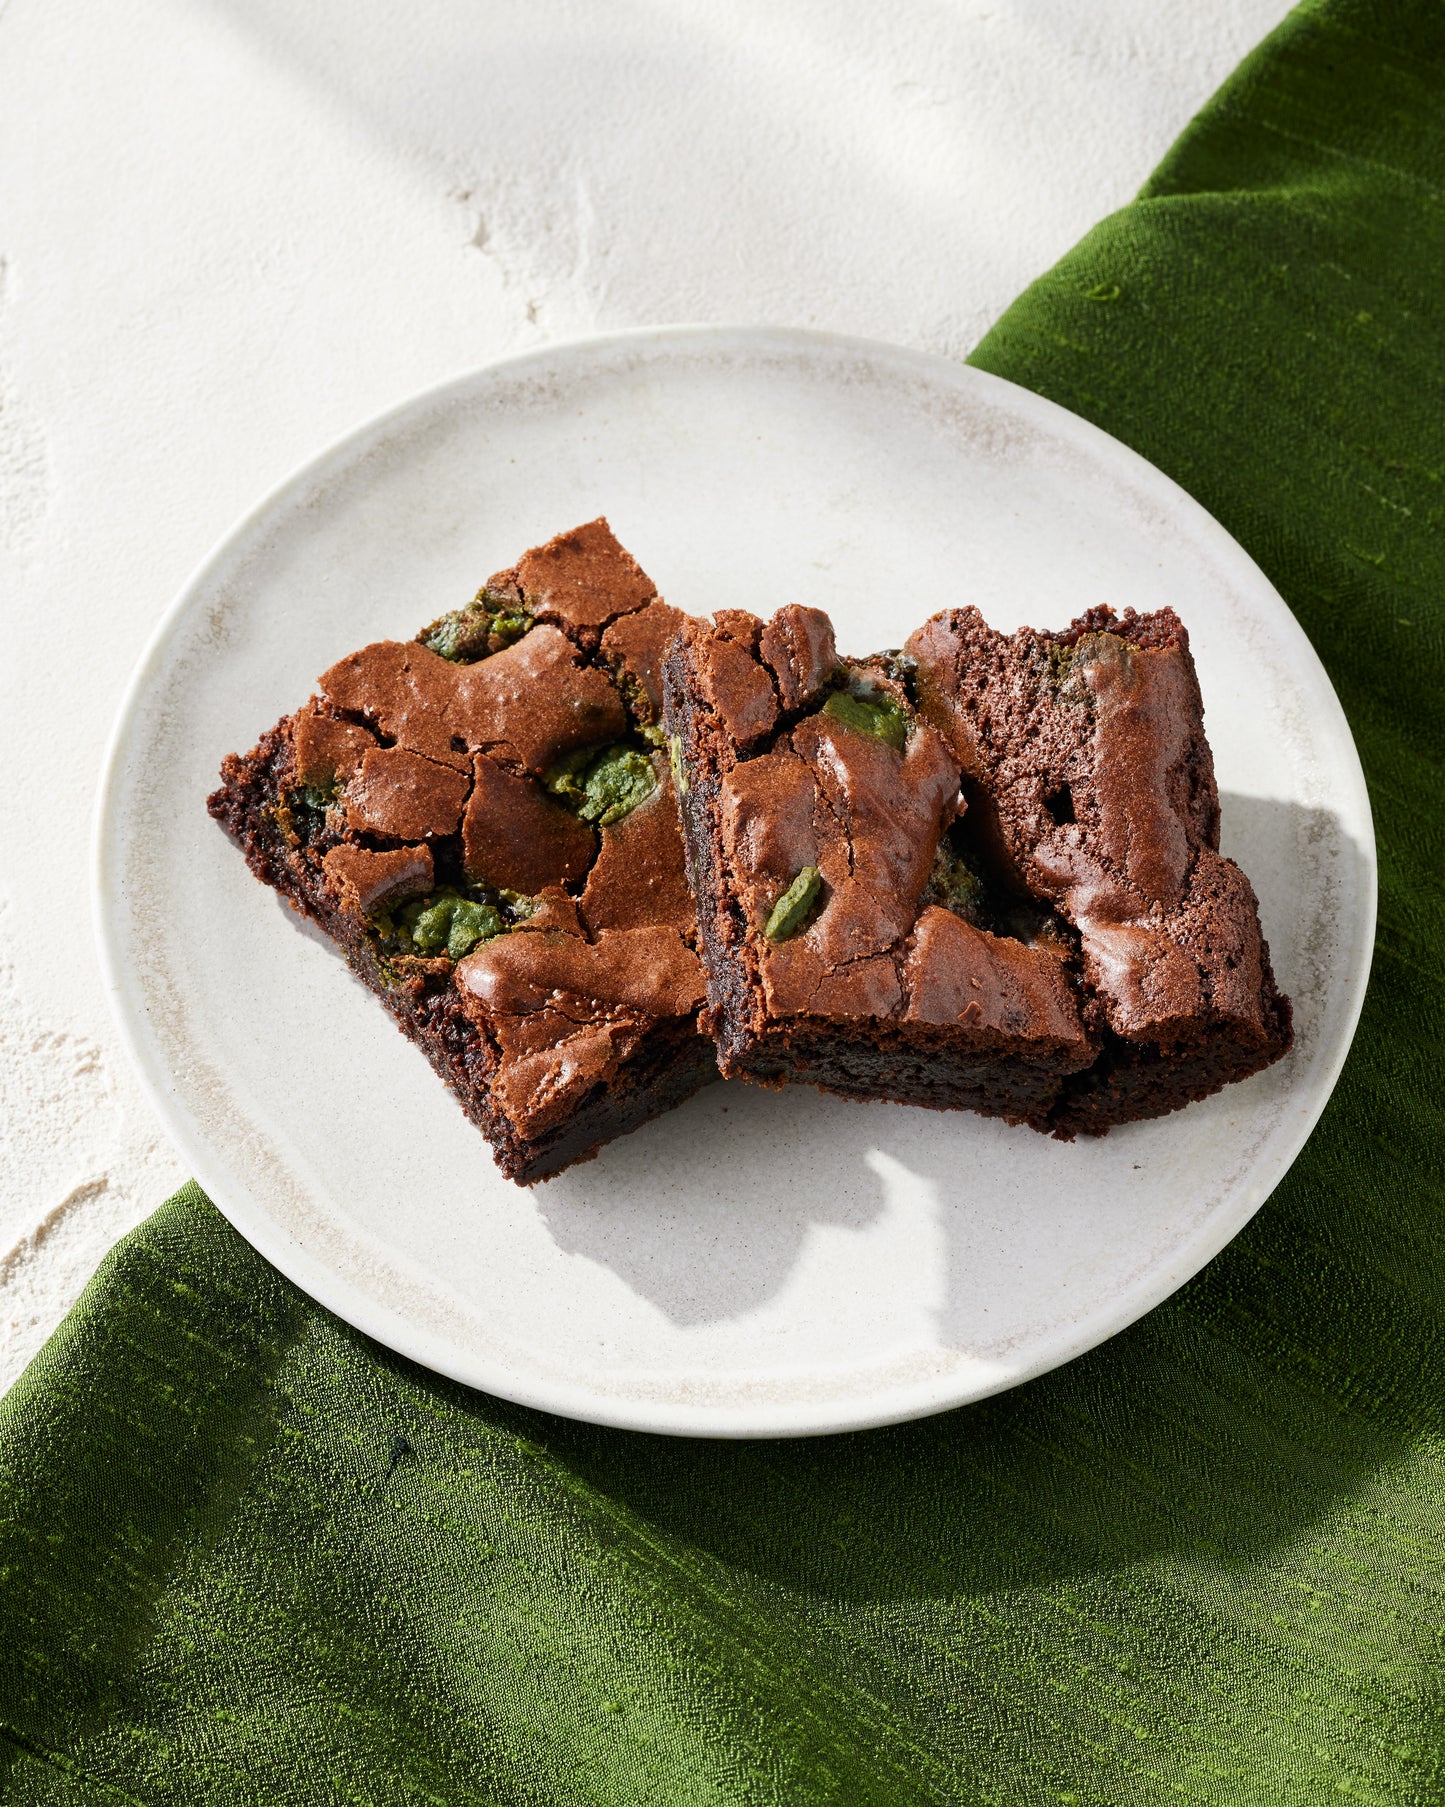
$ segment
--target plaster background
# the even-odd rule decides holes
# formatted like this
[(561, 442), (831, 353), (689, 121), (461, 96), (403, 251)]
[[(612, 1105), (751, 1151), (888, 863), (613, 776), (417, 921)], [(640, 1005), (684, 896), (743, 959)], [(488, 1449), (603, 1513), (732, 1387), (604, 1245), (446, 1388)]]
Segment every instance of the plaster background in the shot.
[(903, 9), (849, 0), (307, 0), (11, 0), (0, 9), (0, 700), (6, 748), (0, 783), (0, 1390), (11, 1382), (61, 1318), (111, 1244), (186, 1177), (131, 1080), (100, 991), (86, 897), (91, 807), (103, 748), (130, 669), (167, 602), (238, 514), (328, 440), (421, 387), (545, 341), (638, 324), (705, 319), (824, 326), (962, 357), (1019, 290), (1133, 192), (1194, 111), (1286, 10), (1282, 0), (1094, 0), (919, 0)]

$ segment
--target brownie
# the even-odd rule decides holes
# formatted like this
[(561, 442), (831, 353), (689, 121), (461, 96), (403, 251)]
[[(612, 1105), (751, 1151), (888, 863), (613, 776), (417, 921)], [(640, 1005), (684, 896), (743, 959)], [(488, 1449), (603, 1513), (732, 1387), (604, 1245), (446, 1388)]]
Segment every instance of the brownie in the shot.
[(1117, 1123), (1164, 1114), (1270, 1065), (1292, 1045), (1290, 1005), (1275, 984), (1253, 890), (1240, 868), (1219, 853), (1219, 803), (1200, 693), (1185, 628), (1168, 607), (1143, 616), (1094, 608), (1061, 633), (993, 631), (973, 607), (936, 615), (907, 641), (918, 708), (960, 761), (967, 812), (990, 876), (1010, 895), (1055, 910), (1078, 941), (1075, 983), (1084, 1022), (1100, 1044), (1098, 1059), (1070, 1082), (1050, 1121), (1059, 1132), (1102, 1132)]
[(1096, 609), (1059, 634), (996, 635), (971, 608), (934, 617), (896, 655), (840, 660), (825, 615), (787, 608), (766, 625), (740, 611), (683, 626), (665, 665), (665, 711), (722, 1073), (769, 1083), (803, 1079), (849, 1096), (975, 1109), (1067, 1138), (1175, 1110), (1277, 1060), (1291, 1044), (1290, 1007), (1275, 985), (1250, 883), (1218, 850), (1219, 804), (1187, 634), (1170, 609), (1142, 617)]
[(1080, 1014), (1070, 968), (1077, 960), (1077, 939), (1052, 909), (1007, 897), (981, 874), (960, 793), (960, 762), (946, 735), (919, 716), (898, 659), (842, 660), (824, 613), (790, 606), (765, 623), (741, 610), (683, 624), (664, 665), (666, 718), (708, 986), (708, 1013), (723, 1074), (771, 1084), (803, 1080), (849, 1096), (972, 1110), (1045, 1127), (1073, 1077), (1093, 1066), (1100, 1044)]
[(249, 754), (228, 756), (208, 808), (240, 845), (254, 874), (326, 931), (455, 1093), (510, 1178), (526, 1184), (594, 1154), (603, 1143), (678, 1103), (717, 1074), (712, 1046), (697, 1024), (704, 991), (669, 764), (661, 744), (660, 655), (682, 621), (600, 518), (538, 547), (412, 641), (377, 641), (341, 659), (320, 677), (316, 696), (271, 728)]

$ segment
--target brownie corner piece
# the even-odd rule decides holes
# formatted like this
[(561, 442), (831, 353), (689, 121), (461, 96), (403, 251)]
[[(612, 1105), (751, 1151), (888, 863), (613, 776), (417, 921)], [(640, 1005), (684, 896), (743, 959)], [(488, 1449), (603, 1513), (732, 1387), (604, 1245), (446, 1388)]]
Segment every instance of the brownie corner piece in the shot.
[(1101, 1133), (1114, 1124), (1165, 1114), (1264, 1068), (1287, 1053), (1292, 1041), (1290, 1004), (1276, 985), (1252, 887), (1241, 869), (1219, 852), (1219, 804), (1201, 697), (1186, 629), (1168, 607), (1145, 615), (1094, 608), (1060, 632), (997, 633), (973, 607), (934, 616), (907, 642), (919, 707), (959, 759), (970, 816), (1009, 886), (1056, 911), (1079, 942), (1075, 981), (1086, 1020), (1100, 1039), (1099, 1057), (1068, 1086), (1052, 1119), (1057, 1133)]
[(704, 992), (668, 759), (659, 748), (661, 699), (653, 655), (680, 620), (600, 519), (537, 547), (411, 641), (379, 641), (341, 658), (321, 678), (316, 696), (268, 731), (248, 754), (228, 756), (208, 808), (243, 850), (253, 872), (328, 933), (488, 1137), (503, 1173), (524, 1185), (594, 1154), (602, 1144), (676, 1104), (717, 1074), (712, 1045), (697, 1023)]
[(664, 672), (666, 720), (721, 1071), (765, 1083), (804, 1081), (856, 1098), (886, 1098), (940, 1108), (967, 1108), (1044, 1128), (1070, 1077), (1093, 1063), (1098, 1045), (1078, 1012), (1066, 967), (1075, 954), (1072, 939), (1049, 910), (1021, 909), (989, 891), (960, 811), (959, 764), (945, 737), (917, 714), (898, 658), (841, 659), (826, 615), (794, 606), (763, 622), (741, 610), (686, 624), (671, 645)]

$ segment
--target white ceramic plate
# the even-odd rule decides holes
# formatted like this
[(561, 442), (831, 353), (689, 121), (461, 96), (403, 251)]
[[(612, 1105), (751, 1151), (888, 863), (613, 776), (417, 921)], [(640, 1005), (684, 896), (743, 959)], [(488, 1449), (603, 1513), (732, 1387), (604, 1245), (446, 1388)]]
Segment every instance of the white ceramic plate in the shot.
[[(1373, 831), (1360, 765), (1337, 698), (1304, 635), (1264, 576), (1219, 526), (1171, 481), (1101, 432), (1028, 392), (963, 366), (885, 346), (799, 332), (681, 328), (558, 347), (466, 376), (369, 424), (296, 475), (241, 524), (171, 608), (142, 662), (119, 724), (100, 800), (95, 892), (104, 964), (118, 1018), (157, 1110), (208, 1194), (256, 1247), (311, 1295), (380, 1341), (462, 1382), (566, 1415), (646, 1430), (738, 1436), (825, 1432), (917, 1417), (1010, 1387), (1096, 1345), (1166, 1297), (1231, 1239), (1285, 1173), (1325, 1104), (1353, 1033), (1367, 977), (1376, 906)], [(1089, 605), (1176, 606), (1192, 632), (1223, 800), (1223, 845), (1254, 879), (1280, 982), (1293, 995), (1298, 1045), (1285, 1063), (1182, 1114), (1070, 1146), (973, 1116), (720, 1085), (531, 1192), (505, 1182), (451, 1097), (331, 948), (254, 880), (203, 807), (221, 760), (304, 699), (329, 662), (371, 639), (411, 634), (533, 543), (602, 512), (673, 603), (692, 610), (802, 602), (828, 608), (849, 653), (895, 645), (936, 609), (973, 601), (997, 627), (1061, 625)]]

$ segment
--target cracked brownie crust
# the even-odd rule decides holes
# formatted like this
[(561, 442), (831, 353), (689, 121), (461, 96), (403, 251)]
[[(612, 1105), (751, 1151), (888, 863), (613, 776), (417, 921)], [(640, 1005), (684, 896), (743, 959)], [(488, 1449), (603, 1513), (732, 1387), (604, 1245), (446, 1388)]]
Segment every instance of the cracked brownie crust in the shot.
[(600, 519), (537, 548), (411, 642), (375, 642), (331, 666), (308, 705), (275, 725), (249, 754), (229, 756), (208, 807), (242, 848), (253, 872), (326, 931), (459, 1098), (508, 1176), (525, 1184), (595, 1153), (601, 1144), (679, 1102), (716, 1074), (713, 1050), (696, 1023), (704, 992), (668, 760), (660, 753), (658, 651), (681, 621)]
[(683, 627), (665, 666), (667, 726), (679, 780), (685, 842), (709, 984), (709, 1011), (723, 1073), (769, 1083), (802, 1080), (854, 1097), (884, 1097), (941, 1108), (970, 1108), (1016, 1121), (1045, 1122), (1067, 1077), (1092, 1063), (1097, 1045), (1081, 1020), (1065, 969), (1073, 946), (1049, 912), (1039, 911), (1009, 934), (980, 907), (958, 908), (959, 763), (943, 735), (917, 717), (897, 662), (842, 660), (822, 612), (790, 607), (765, 624), (738, 611)]

